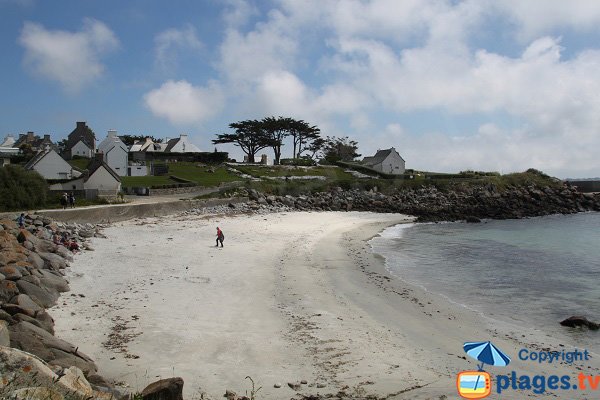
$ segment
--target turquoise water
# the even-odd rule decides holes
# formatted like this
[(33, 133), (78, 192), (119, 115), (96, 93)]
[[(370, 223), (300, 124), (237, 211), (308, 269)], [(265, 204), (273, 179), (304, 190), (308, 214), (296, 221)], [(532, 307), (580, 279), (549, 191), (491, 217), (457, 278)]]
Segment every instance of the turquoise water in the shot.
[(586, 315), (590, 320), (600, 322), (600, 213), (581, 213), (572, 215), (561, 215), (519, 220), (489, 221), (479, 224), (454, 223), (401, 225), (389, 228), (371, 242), (374, 251), (384, 256), (390, 273), (406, 281), (423, 287), (427, 290), (444, 296), (490, 318), (567, 337), (575, 345), (584, 345), (593, 350), (600, 350), (600, 332), (584, 332), (561, 327), (558, 322), (572, 315)]

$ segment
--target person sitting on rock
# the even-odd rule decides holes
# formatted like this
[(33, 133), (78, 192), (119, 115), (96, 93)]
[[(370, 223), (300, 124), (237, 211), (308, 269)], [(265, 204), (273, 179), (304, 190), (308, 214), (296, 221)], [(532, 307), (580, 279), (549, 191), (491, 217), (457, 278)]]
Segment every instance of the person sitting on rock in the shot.
[(24, 213), (21, 213), (19, 217), (17, 218), (17, 222), (20, 229), (24, 229), (25, 227), (25, 217)]
[(70, 241), (69, 240), (69, 244), (67, 248), (74, 253), (75, 253), (80, 250), (79, 246), (76, 240), (74, 239)]

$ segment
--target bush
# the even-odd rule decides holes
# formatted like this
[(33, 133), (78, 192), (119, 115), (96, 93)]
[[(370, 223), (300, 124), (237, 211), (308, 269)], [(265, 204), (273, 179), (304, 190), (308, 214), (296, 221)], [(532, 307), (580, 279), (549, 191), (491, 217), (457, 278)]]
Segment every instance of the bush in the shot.
[(11, 211), (38, 208), (45, 205), (47, 198), (48, 185), (42, 176), (35, 171), (25, 171), (21, 166), (8, 165), (0, 169), (0, 210), (5, 211)]

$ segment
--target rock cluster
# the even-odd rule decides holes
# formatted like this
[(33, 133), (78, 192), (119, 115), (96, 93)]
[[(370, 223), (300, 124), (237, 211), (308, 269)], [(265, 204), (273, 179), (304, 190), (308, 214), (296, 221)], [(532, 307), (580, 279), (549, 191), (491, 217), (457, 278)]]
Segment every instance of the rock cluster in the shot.
[(276, 210), (295, 210), (361, 211), (402, 213), (417, 216), (419, 222), (468, 220), (476, 223), (480, 218), (503, 219), (511, 219), (556, 214), (563, 214), (587, 211), (600, 211), (600, 195), (581, 193), (566, 185), (559, 188), (531, 186), (510, 188), (500, 191), (492, 185), (471, 187), (457, 187), (442, 191), (433, 186), (402, 189), (390, 194), (384, 194), (374, 190), (344, 190), (339, 187), (330, 191), (296, 196), (280, 196), (266, 195), (251, 189), (247, 191), (247, 195), (252, 201), (247, 207), (253, 210), (267, 209)]
[[(15, 221), (5, 219), (0, 221), (0, 345), (30, 353), (44, 361), (59, 375), (66, 373), (66, 369), (76, 367), (75, 374), (79, 371), (92, 381), (103, 382), (102, 378), (96, 375), (97, 368), (92, 360), (75, 346), (54, 336), (54, 321), (46, 310), (56, 304), (60, 294), (69, 290), (68, 282), (62, 273), (72, 259), (72, 254), (64, 245), (54, 243), (51, 239), (55, 234), (77, 241), (82, 249), (90, 248), (87, 242), (88, 238), (102, 236), (101, 226), (58, 223), (48, 218), (37, 215), (25, 217), (25, 228), (18, 228)], [(5, 353), (9, 349), (2, 348), (1, 358), (18, 357), (13, 353)]]

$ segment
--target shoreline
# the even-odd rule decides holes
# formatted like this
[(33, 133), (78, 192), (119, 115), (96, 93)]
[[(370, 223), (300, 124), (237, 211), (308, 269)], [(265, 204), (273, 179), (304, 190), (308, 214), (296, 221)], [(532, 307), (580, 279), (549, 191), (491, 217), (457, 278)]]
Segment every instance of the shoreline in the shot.
[[(94, 239), (97, 252), (77, 257), (69, 272), (72, 295), (61, 297), (59, 306), (50, 310), (56, 321), (57, 336), (82, 344), (81, 348), (97, 362), (100, 374), (108, 378), (125, 377), (131, 390), (141, 390), (148, 382), (161, 378), (182, 375), (186, 384), (183, 389), (186, 397), (203, 390), (216, 399), (228, 388), (241, 393), (249, 387), (244, 377), (249, 374), (261, 387), (260, 398), (291, 398), (296, 394), (285, 385), (305, 378), (309, 385), (301, 385), (300, 393), (365, 393), (392, 398), (437, 398), (444, 395), (455, 396), (455, 376), (459, 371), (474, 368), (474, 361), (463, 359), (462, 343), (471, 340), (492, 340), (501, 348), (512, 353), (522, 345), (559, 346), (551, 340), (527, 333), (527, 338), (517, 338), (519, 331), (506, 339), (463, 310), (435, 295), (391, 276), (386, 269), (383, 258), (371, 252), (368, 240), (405, 218), (397, 214), (310, 212), (295, 212), (250, 216), (206, 216), (178, 222), (177, 217), (144, 219), (117, 224), (105, 230), (110, 239)], [(157, 257), (145, 256), (139, 241), (146, 237), (144, 231), (150, 230), (157, 243), (149, 248), (159, 252), (185, 243), (174, 244), (174, 232), (191, 231), (193, 238), (178, 238), (186, 243), (211, 238), (216, 223), (227, 227), (224, 251), (202, 246), (209, 256), (179, 257), (180, 269), (164, 264), (157, 270), (138, 270), (126, 284), (109, 276), (113, 270), (96, 271), (97, 277), (90, 276), (96, 268), (101, 268), (116, 251), (125, 252), (139, 262), (150, 262)], [(574, 376), (573, 367), (527, 364), (518, 366), (520, 372), (545, 373), (565, 371)], [(197, 313), (195, 321), (186, 320), (171, 296), (191, 296), (184, 305)], [(120, 326), (122, 345), (108, 349), (100, 345)], [(182, 331), (164, 332), (176, 323), (189, 332), (197, 328), (201, 341), (194, 335), (182, 336)], [(169, 297), (168, 316), (147, 315), (151, 309), (163, 307)], [(134, 242), (110, 250), (119, 233)], [(227, 254), (230, 247), (243, 257), (246, 270), (241, 272), (233, 254)], [(182, 345), (197, 353), (196, 359), (174, 348)], [(503, 398), (522, 398), (523, 392), (503, 392)], [(133, 263), (116, 268), (113, 273), (125, 275)], [(271, 245), (276, 249), (260, 247), (262, 234)], [(220, 256), (218, 266), (200, 262), (213, 260)], [(148, 359), (148, 354), (162, 352), (161, 357)], [(242, 248), (237, 243), (243, 239), (250, 243)], [(188, 279), (185, 283), (173, 285), (173, 281)], [(284, 384), (281, 389), (272, 388), (275, 383)], [(255, 231), (259, 239), (248, 233), (249, 229)], [(188, 271), (201, 267), (197, 274)], [(82, 337), (91, 337), (84, 345)]]

